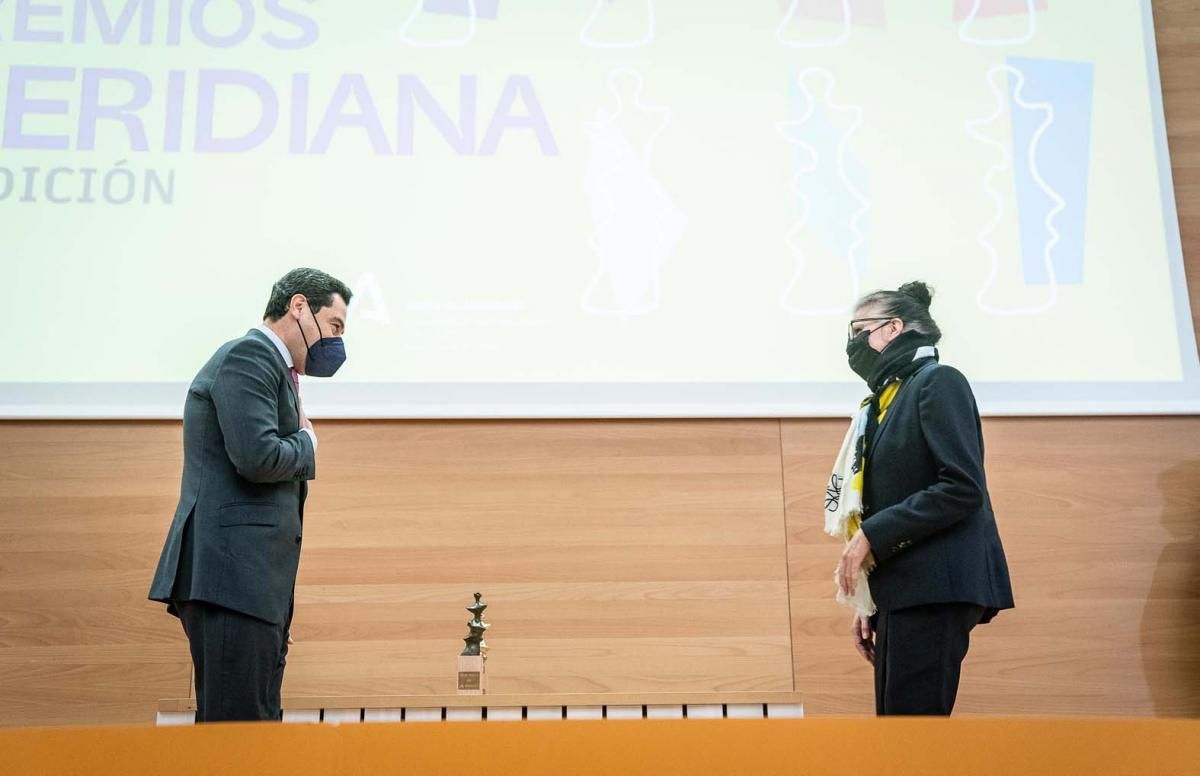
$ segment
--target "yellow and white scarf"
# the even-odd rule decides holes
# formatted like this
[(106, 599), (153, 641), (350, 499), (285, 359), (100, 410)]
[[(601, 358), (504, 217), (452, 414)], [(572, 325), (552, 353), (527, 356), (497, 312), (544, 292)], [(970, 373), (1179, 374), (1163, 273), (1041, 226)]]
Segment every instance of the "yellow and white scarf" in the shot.
[[(824, 512), (826, 533), (848, 543), (860, 529), (862, 517), (864, 469), (865, 465), (865, 438), (873, 396), (862, 401), (858, 412), (852, 419), (836, 460), (826, 489)], [(867, 573), (859, 568), (854, 596), (848, 596), (837, 586), (837, 601), (852, 608), (864, 616), (875, 614), (876, 608), (870, 592)], [(901, 383), (895, 380), (880, 391), (878, 421), (882, 421)], [(836, 571), (833, 577), (837, 585)]]

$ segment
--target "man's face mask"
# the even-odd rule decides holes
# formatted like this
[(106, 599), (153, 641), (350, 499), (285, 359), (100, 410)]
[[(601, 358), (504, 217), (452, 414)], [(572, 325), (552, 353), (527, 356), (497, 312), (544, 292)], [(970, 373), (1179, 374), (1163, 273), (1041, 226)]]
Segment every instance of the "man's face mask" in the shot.
[(321, 336), (310, 345), (301, 326), (300, 330), (307, 348), (305, 372), (308, 376), (323, 377), (332, 377), (347, 358), (342, 337), (324, 337), (314, 311), (309, 307)]

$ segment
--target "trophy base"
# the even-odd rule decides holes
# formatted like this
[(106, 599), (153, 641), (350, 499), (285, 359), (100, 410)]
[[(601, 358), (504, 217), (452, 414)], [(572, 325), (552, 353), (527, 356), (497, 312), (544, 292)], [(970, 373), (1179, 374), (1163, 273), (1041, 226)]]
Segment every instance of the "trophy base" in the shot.
[(486, 668), (486, 662), (483, 656), (458, 656), (458, 695), (482, 695), (487, 693)]

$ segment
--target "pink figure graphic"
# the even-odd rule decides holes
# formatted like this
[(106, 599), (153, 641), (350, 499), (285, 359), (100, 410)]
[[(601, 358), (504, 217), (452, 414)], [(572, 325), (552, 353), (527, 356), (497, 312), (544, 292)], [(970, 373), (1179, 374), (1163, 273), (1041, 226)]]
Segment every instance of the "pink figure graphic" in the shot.
[[(1037, 12), (1047, 10), (1046, 0), (955, 0), (953, 12), (954, 20), (960, 22), (959, 35), (963, 42), (983, 46), (1007, 46), (1027, 43), (1035, 37), (1037, 26)], [(1012, 17), (1025, 17), (1017, 21), (1018, 27), (1014, 30)], [(976, 29), (982, 27), (983, 35)]]
[[(986, 18), (1000, 16), (1022, 15), (1028, 13), (1028, 5), (1027, 0), (983, 0), (974, 14), (978, 18)], [(972, 9), (977, 0), (954, 0), (953, 21), (961, 22), (972, 14)], [(1047, 10), (1046, 0), (1036, 0), (1034, 7), (1038, 12)]]
[(849, 39), (852, 27), (856, 25), (883, 26), (884, 20), (883, 0), (788, 0), (780, 4), (784, 15), (775, 30), (776, 41), (782, 46), (800, 49), (834, 47), (845, 44)]
[[(842, 0), (777, 0), (777, 5), (784, 16), (791, 14), (794, 18), (823, 22), (841, 23), (846, 14)], [(886, 18), (884, 0), (850, 0), (846, 5), (853, 25), (879, 28), (885, 26)]]

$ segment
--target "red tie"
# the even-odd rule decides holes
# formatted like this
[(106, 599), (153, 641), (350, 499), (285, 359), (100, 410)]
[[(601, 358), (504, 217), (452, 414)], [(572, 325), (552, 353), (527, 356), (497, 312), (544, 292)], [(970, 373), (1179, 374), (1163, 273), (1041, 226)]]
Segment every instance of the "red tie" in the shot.
[(290, 369), (290, 375), (296, 391), (298, 397), (300, 388), (299, 377), (297, 370), (293, 366)]

